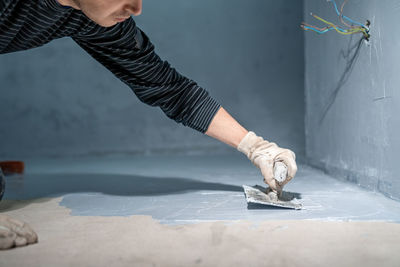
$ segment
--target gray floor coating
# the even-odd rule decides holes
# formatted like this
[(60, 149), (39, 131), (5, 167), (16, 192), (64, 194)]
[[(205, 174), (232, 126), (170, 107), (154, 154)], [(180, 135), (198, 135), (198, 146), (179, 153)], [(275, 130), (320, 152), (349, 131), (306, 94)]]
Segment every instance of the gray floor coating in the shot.
[(252, 221), (297, 219), (355, 221), (366, 220), (400, 222), (400, 203), (375, 192), (370, 192), (350, 183), (340, 181), (306, 165), (300, 165), (297, 176), (283, 190), (300, 193), (304, 210), (291, 210), (276, 208), (248, 208), (241, 185), (245, 184), (249, 185), (262, 184), (262, 176), (258, 169), (242, 154), (202, 156), (198, 155), (126, 156), (100, 157), (69, 159), (35, 159), (26, 161), (26, 172), (23, 177), (13, 176), (7, 177), (7, 186), (5, 199), (31, 199), (62, 196), (61, 206), (71, 209), (71, 215), (78, 216), (95, 215), (110, 216), (149, 215), (162, 223), (176, 224), (223, 220), (248, 220)]

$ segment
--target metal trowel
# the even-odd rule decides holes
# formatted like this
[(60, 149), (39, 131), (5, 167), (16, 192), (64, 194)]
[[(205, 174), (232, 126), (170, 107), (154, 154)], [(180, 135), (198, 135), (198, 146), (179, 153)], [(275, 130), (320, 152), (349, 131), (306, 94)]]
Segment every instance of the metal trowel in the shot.
[[(301, 196), (299, 193), (290, 192), (286, 191), (282, 191), (279, 195), (273, 191), (269, 188), (265, 188), (259, 185), (251, 186), (243, 185), (244, 191), (249, 208), (259, 207), (264, 205), (268, 206), (272, 206), (291, 209), (302, 209), (302, 204), (297, 200), (301, 198)], [(285, 164), (281, 162), (276, 162), (274, 165), (274, 177), (277, 182), (281, 183), (286, 179), (287, 175), (287, 168)]]

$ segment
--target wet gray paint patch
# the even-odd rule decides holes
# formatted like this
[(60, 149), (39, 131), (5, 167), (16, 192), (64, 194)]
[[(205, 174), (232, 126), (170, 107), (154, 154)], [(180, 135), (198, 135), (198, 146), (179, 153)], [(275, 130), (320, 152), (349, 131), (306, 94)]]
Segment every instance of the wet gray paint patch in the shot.
[[(77, 216), (90, 216), (94, 215), (111, 216), (149, 215), (163, 223), (174, 224), (213, 220), (248, 220), (252, 221), (290, 219), (333, 220), (372, 220), (400, 222), (400, 203), (389, 199), (378, 193), (364, 190), (351, 183), (339, 181), (305, 165), (299, 167), (298, 175), (286, 186), (285, 190), (300, 193), (305, 210), (285, 210), (277, 208), (248, 209), (241, 185), (246, 184), (253, 185), (262, 182), (261, 173), (240, 155), (227, 155), (225, 156), (180, 156), (158, 157), (153, 156), (115, 159), (97, 158), (75, 161), (37, 161), (31, 163), (31, 172), (21, 179), (9, 177), (5, 199), (26, 199), (57, 196), (64, 196), (60, 204), (71, 210), (71, 214)], [(158, 166), (151, 168), (152, 162), (158, 162)]]

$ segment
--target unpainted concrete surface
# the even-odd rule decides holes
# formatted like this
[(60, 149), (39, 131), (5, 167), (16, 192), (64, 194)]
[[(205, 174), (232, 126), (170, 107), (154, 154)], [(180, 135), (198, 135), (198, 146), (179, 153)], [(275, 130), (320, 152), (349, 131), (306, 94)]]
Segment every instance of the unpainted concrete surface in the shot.
[(255, 224), (249, 221), (226, 221), (181, 225), (163, 225), (150, 217), (137, 215), (128, 217), (112, 216), (70, 216), (69, 210), (59, 205), (60, 198), (43, 199), (28, 203), (13, 201), (2, 203), (0, 207), (20, 205), (21, 209), (5, 212), (17, 218), (28, 221), (36, 230), (39, 236), (39, 243), (31, 246), (0, 252), (0, 266), (7, 266), (186, 266), (338, 266), (399, 266), (400, 256), (397, 252), (400, 248), (400, 224), (381, 222), (335, 222), (300, 220), (269, 220)]

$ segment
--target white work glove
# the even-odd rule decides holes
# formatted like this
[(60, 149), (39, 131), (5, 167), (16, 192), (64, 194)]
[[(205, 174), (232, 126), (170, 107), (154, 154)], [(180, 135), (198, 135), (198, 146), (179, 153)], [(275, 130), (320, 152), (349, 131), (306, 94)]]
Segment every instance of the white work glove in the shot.
[(7, 249), (11, 248), (15, 246), (23, 246), (34, 243), (38, 242), (38, 236), (28, 224), (12, 218), (6, 215), (0, 215), (0, 249)]
[[(262, 137), (258, 136), (250, 130), (247, 135), (242, 139), (237, 148), (237, 150), (245, 154), (252, 163), (260, 169), (264, 178), (264, 182), (267, 183), (272, 190), (280, 194), (284, 185), (290, 181), (295, 175), (297, 171), (297, 166), (295, 160), (295, 154), (291, 150), (278, 147), (275, 143), (266, 141)], [(276, 162), (281, 162), (285, 164), (287, 168), (287, 178), (282, 182), (278, 182), (274, 177), (274, 166)]]

